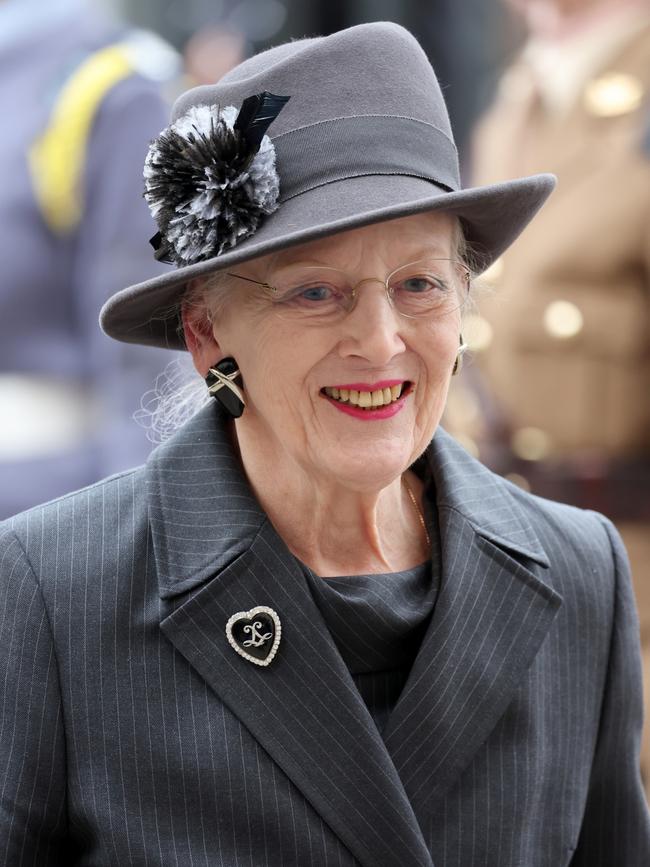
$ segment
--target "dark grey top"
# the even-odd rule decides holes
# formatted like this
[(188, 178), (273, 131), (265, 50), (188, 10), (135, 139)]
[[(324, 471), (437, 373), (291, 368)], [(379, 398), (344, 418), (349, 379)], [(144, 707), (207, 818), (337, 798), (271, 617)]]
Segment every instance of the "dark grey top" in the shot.
[(339, 651), (378, 729), (382, 732), (406, 682), (431, 616), (439, 585), (438, 570), (433, 570), (431, 560), (410, 569), (393, 573), (342, 576), (323, 579), (308, 568), (304, 568), (312, 594)]

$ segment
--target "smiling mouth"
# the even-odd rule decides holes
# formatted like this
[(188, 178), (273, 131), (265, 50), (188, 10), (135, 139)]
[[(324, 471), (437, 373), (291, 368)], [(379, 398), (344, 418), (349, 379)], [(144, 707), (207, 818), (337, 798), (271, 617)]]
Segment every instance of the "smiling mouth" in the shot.
[(371, 410), (390, 405), (398, 400), (410, 391), (411, 384), (408, 380), (399, 384), (384, 388), (370, 391), (350, 389), (341, 389), (334, 387), (324, 387), (320, 392), (328, 397), (340, 403), (358, 407), (362, 409)]

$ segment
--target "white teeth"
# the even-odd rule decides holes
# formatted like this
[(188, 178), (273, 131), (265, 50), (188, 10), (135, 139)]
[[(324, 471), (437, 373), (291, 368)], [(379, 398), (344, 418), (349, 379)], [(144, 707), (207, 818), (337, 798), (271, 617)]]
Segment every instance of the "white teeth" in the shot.
[(365, 409), (376, 408), (386, 405), (388, 405), (400, 397), (405, 383), (402, 383), (397, 385), (371, 391), (362, 391), (332, 387), (326, 387), (322, 390), (329, 396), (342, 402), (347, 402)]

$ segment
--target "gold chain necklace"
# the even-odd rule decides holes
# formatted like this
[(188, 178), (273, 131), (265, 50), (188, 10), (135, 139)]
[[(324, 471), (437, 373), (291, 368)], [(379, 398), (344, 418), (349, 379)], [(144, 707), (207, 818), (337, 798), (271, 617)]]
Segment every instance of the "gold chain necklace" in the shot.
[(425, 519), (421, 509), (413, 492), (406, 479), (406, 476), (402, 476), (402, 479), (407, 492), (423, 530), (426, 538), (427, 547), (430, 547), (431, 543), (430, 537), (426, 525)]

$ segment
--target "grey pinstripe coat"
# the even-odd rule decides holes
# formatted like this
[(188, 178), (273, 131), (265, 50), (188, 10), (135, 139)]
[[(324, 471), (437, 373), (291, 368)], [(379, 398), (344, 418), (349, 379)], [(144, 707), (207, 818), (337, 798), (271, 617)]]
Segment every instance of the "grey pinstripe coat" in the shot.
[[(237, 466), (217, 406), (204, 409), (142, 467), (24, 514), (0, 526), (0, 863), (7, 865), (309, 865), (382, 867), (508, 865), (649, 865), (650, 833), (636, 760), (640, 723), (640, 674), (635, 615), (625, 557), (611, 525), (602, 517), (531, 498), (491, 474), (439, 431), (426, 455), (435, 476), (442, 551), (442, 584), (434, 615), (411, 674), (381, 740), (309, 593), (303, 575), (265, 517)], [(267, 669), (254, 666), (233, 653), (223, 631), (229, 615), (257, 604), (271, 605), (283, 620), (283, 637), (277, 657)]]

